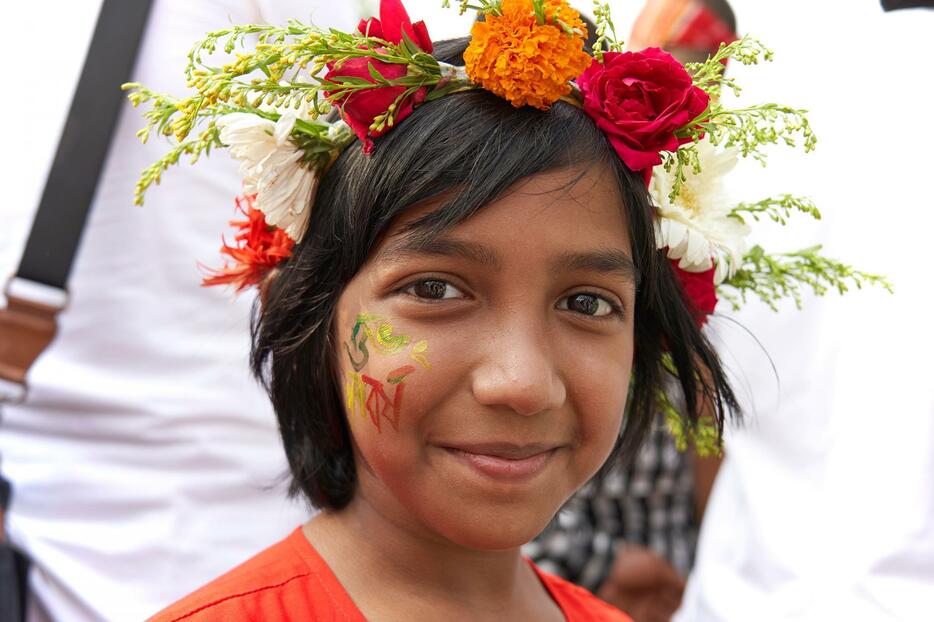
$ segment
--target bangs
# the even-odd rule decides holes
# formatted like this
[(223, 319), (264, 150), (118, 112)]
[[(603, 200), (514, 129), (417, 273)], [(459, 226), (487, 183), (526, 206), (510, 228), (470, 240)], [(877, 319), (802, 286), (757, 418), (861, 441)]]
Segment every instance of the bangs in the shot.
[[(497, 96), (479, 90), (454, 94), (420, 106), (395, 129), (378, 139), (370, 156), (354, 145), (347, 148), (322, 181), (310, 223), (307, 244), (321, 247), (321, 234), (341, 236), (347, 255), (342, 263), (359, 269), (394, 220), (411, 208), (444, 197), (438, 207), (407, 226), (407, 231), (426, 240), (474, 215), (478, 210), (502, 197), (515, 183), (533, 175), (559, 169), (605, 167), (619, 178), (621, 210), (628, 211), (647, 202), (629, 196), (643, 188), (641, 183), (623, 166), (602, 133), (582, 111), (571, 105), (560, 101), (547, 111), (528, 108), (517, 109)], [(337, 226), (323, 227), (316, 223), (316, 216)]]

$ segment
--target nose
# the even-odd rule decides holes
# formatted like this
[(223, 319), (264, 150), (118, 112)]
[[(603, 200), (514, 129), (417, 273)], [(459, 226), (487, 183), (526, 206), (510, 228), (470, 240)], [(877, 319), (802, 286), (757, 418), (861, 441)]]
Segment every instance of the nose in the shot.
[(528, 416), (560, 408), (566, 400), (567, 391), (555, 358), (557, 354), (549, 343), (543, 327), (527, 326), (517, 329), (504, 330), (499, 337), (483, 340), (484, 356), (472, 373), (471, 383), (473, 394), (478, 403), (492, 407), (505, 407), (517, 413)]

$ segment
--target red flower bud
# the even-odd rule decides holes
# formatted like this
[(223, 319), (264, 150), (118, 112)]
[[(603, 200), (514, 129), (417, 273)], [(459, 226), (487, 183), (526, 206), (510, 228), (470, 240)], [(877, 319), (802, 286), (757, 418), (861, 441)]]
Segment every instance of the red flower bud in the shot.
[[(379, 117), (386, 114), (390, 106), (405, 93), (406, 87), (388, 86), (356, 91), (334, 100), (343, 118), (363, 144), (364, 153), (370, 153), (373, 147), (372, 138), (379, 136), (392, 128), (386, 121), (379, 127), (373, 127)], [(382, 0), (380, 4), (380, 17), (361, 20), (357, 28), (362, 34), (398, 44), (403, 43), (403, 33), (424, 52), (431, 53), (433, 45), (423, 20), (413, 24), (400, 0)], [(325, 79), (339, 84), (341, 77), (353, 77), (376, 83), (370, 71), (371, 67), (387, 80), (402, 78), (407, 74), (407, 65), (383, 62), (370, 58), (348, 58), (338, 66), (333, 63), (329, 64)], [(393, 113), (393, 125), (405, 119), (417, 105), (423, 102), (427, 94), (427, 88), (422, 87), (400, 100)]]
[(678, 260), (670, 260), (690, 310), (699, 328), (705, 324), (709, 315), (713, 313), (718, 301), (714, 280), (715, 266), (705, 272), (689, 272), (682, 269), (678, 266)]

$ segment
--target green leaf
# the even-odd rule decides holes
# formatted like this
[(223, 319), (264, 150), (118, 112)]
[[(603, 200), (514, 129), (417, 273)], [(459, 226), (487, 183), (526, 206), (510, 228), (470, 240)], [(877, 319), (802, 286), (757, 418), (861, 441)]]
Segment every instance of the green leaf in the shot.
[(366, 86), (372, 86), (373, 83), (366, 79), (354, 76), (335, 76), (331, 78), (331, 82), (343, 85)]
[(408, 35), (406, 31), (403, 28), (402, 35), (402, 46), (408, 53), (414, 57), (416, 55), (425, 53)]
[(379, 84), (388, 84), (387, 79), (383, 77), (375, 67), (372, 62), (368, 62), (368, 70), (371, 77)]

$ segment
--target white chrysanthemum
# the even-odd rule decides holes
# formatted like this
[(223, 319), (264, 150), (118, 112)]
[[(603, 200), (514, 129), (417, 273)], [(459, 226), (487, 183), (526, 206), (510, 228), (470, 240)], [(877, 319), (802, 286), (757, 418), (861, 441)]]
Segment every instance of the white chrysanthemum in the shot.
[(723, 177), (735, 167), (738, 158), (735, 150), (717, 148), (704, 138), (697, 146), (702, 171), (697, 175), (689, 168), (685, 168), (685, 178), (679, 194), (673, 202), (668, 199), (675, 179), (673, 173), (666, 172), (662, 166), (655, 167), (649, 188), (650, 194), (658, 207), (660, 216), (655, 225), (658, 248), (668, 247), (668, 257), (679, 260), (678, 267), (690, 272), (704, 272), (716, 264), (715, 283), (719, 284), (735, 273), (747, 248), (746, 237), (750, 231), (748, 226), (729, 215), (735, 204), (730, 201), (723, 189)]
[(255, 207), (264, 213), (268, 224), (282, 228), (291, 239), (299, 241), (305, 230), (310, 212), (310, 204), (318, 183), (318, 174), (301, 163), (303, 152), (288, 140), (297, 118), (295, 111), (285, 111), (277, 122), (247, 113), (231, 113), (219, 118), (217, 123), (221, 130), (219, 139), (227, 145), (232, 156), (241, 161), (240, 172), (244, 179), (244, 190), (248, 193), (256, 193)]

